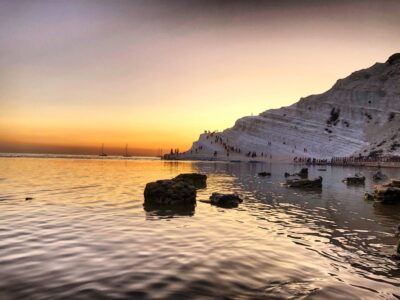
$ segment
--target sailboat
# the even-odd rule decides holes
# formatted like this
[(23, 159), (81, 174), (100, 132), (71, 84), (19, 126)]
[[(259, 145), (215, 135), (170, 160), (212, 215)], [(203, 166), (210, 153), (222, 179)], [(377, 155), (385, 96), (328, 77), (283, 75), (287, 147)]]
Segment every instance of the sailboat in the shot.
[(99, 155), (100, 156), (107, 156), (107, 155), (104, 151), (104, 144), (102, 144), (101, 151)]
[(126, 157), (130, 157), (132, 156), (128, 154), (128, 144), (126, 144), (125, 150), (125, 154), (122, 156)]

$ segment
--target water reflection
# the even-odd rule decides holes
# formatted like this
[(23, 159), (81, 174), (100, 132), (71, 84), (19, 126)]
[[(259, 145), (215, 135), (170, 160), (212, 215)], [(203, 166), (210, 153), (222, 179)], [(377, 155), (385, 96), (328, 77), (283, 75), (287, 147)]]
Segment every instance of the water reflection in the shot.
[[(397, 241), (394, 236), (394, 229), (400, 222), (400, 206), (388, 206), (363, 200), (363, 193), (373, 188), (372, 175), (376, 169), (342, 168), (310, 169), (310, 177), (323, 176), (323, 188), (318, 191), (306, 191), (282, 187), (284, 172), (295, 173), (301, 168), (290, 165), (243, 163), (142, 161), (0, 158), (0, 169), (4, 180), (0, 180), (0, 207), (2, 214), (0, 221), (0, 299), (116, 298), (121, 299), (231, 299), (235, 298), (250, 299), (393, 299), (399, 296), (400, 285), (399, 262), (391, 257)], [(208, 174), (207, 188), (198, 190), (197, 200), (207, 200), (212, 192), (239, 193), (245, 201), (237, 208), (227, 210), (198, 201), (196, 206), (170, 209), (143, 206), (143, 190), (147, 182), (174, 177), (180, 173), (198, 172)], [(348, 187), (340, 181), (345, 177), (361, 170), (367, 178), (364, 187)], [(400, 177), (399, 170), (389, 169), (383, 171), (391, 177)], [(271, 172), (271, 177), (258, 177), (258, 172)], [(33, 201), (24, 201), (27, 196), (34, 197)]]
[(171, 205), (165, 206), (167, 205), (160, 205), (154, 204), (144, 203), (143, 207), (146, 212), (147, 219), (154, 219), (154, 217), (163, 218), (170, 218), (182, 216), (186, 216), (190, 217), (194, 215), (195, 213), (195, 209), (196, 205), (194, 204), (189, 204)]
[[(392, 258), (397, 241), (394, 237), (395, 228), (400, 222), (400, 206), (364, 201), (364, 192), (373, 189), (372, 175), (376, 170), (372, 168), (363, 170), (367, 177), (365, 185), (345, 185), (341, 180), (349, 174), (359, 172), (361, 168), (335, 168), (327, 167), (324, 173), (323, 189), (319, 190), (307, 190), (283, 188), (278, 184), (284, 180), (284, 172), (297, 172), (296, 166), (263, 164), (226, 164), (221, 163), (213, 165), (213, 172), (232, 175), (236, 180), (235, 185), (241, 185), (242, 192), (251, 194), (247, 200), (246, 208), (250, 214), (258, 218), (283, 225), (279, 233), (292, 239), (294, 243), (301, 245), (326, 257), (345, 264), (349, 264), (360, 272), (366, 271), (368, 277), (379, 276), (388, 277), (380, 280), (393, 284), (392, 276), (399, 277), (398, 262)], [(258, 178), (257, 173), (265, 170), (273, 174), (268, 178)], [(310, 177), (318, 176), (322, 172), (313, 166), (310, 170)], [(400, 173), (394, 169), (383, 170), (392, 177), (398, 177)], [(207, 172), (209, 167), (202, 168), (202, 164), (198, 164), (200, 171)], [(270, 204), (267, 208), (263, 207), (262, 203)], [(395, 285), (400, 286), (397, 279)], [(334, 248), (326, 247), (331, 244)]]

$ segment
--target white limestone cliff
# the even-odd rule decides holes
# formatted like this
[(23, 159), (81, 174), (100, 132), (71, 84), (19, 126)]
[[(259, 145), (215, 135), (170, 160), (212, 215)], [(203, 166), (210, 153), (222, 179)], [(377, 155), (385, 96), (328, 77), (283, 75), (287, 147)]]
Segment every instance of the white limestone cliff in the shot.
[(338, 80), (332, 88), (323, 94), (307, 96), (291, 106), (268, 110), (257, 116), (250, 116), (239, 119), (232, 128), (211, 135), (207, 133), (201, 134), (199, 139), (193, 143), (192, 148), (180, 155), (180, 158), (191, 159), (209, 159), (213, 158), (231, 160), (247, 160), (255, 158), (245, 156), (249, 152), (255, 152), (258, 159), (291, 160), (295, 157), (309, 157), (321, 159), (329, 159), (333, 157), (339, 157), (360, 155), (367, 156), (371, 155), (386, 156), (400, 155), (400, 54), (394, 54), (384, 63), (377, 63), (369, 68), (358, 71), (343, 79)]

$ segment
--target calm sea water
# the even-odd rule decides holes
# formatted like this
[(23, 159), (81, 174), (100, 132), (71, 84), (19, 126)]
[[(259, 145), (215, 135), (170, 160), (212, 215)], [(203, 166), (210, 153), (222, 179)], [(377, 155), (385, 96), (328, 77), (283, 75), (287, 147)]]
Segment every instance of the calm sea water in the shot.
[[(282, 187), (283, 173), (296, 171), (299, 167), (275, 164), (203, 162), (171, 162), (156, 160), (81, 159), (65, 158), (0, 158), (0, 299), (307, 299), (400, 299), (400, 263), (392, 258), (396, 242), (395, 228), (400, 222), (400, 206), (385, 206), (363, 200), (363, 192), (372, 188), (371, 176), (375, 169), (361, 169), (368, 178), (365, 187), (348, 187), (340, 181), (346, 175), (360, 170), (353, 168), (327, 168), (326, 172), (310, 169), (311, 176), (322, 175), (324, 179), (322, 192), (305, 192)], [(245, 200), (238, 209), (222, 209), (198, 202), (194, 210), (157, 210), (145, 211), (143, 207), (143, 192), (146, 182), (172, 177), (184, 172), (200, 172), (208, 175), (208, 187), (198, 192), (198, 199), (207, 199), (212, 192), (238, 192)], [(261, 171), (272, 171), (271, 178), (260, 178), (256, 175)], [(400, 170), (383, 170), (392, 177), (400, 177)]]

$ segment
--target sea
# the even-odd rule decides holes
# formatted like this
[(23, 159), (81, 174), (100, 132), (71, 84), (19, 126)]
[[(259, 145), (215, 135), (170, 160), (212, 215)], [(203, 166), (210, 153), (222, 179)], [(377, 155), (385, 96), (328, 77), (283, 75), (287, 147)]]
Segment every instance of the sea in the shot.
[[(377, 168), (309, 166), (310, 177), (323, 176), (323, 187), (319, 190), (299, 190), (283, 186), (285, 172), (294, 173), (302, 167), (293, 164), (183, 161), (167, 161), (149, 157), (102, 157), (94, 156), (9, 154), (0, 156), (0, 299), (347, 299), (400, 299), (400, 262), (394, 255), (398, 239), (394, 236), (400, 221), (400, 205), (388, 205), (364, 200), (364, 193), (373, 191), (372, 175)], [(206, 188), (197, 191), (197, 200), (207, 200), (213, 192), (238, 193), (244, 201), (239, 207), (231, 209), (216, 207), (200, 201), (192, 208), (143, 207), (143, 194), (146, 183), (160, 179), (170, 179), (179, 173), (202, 173), (208, 176)], [(365, 186), (347, 186), (341, 179), (360, 171), (366, 176)], [(381, 169), (390, 178), (400, 178), (400, 169)], [(258, 172), (271, 172), (271, 177), (259, 177)]]

